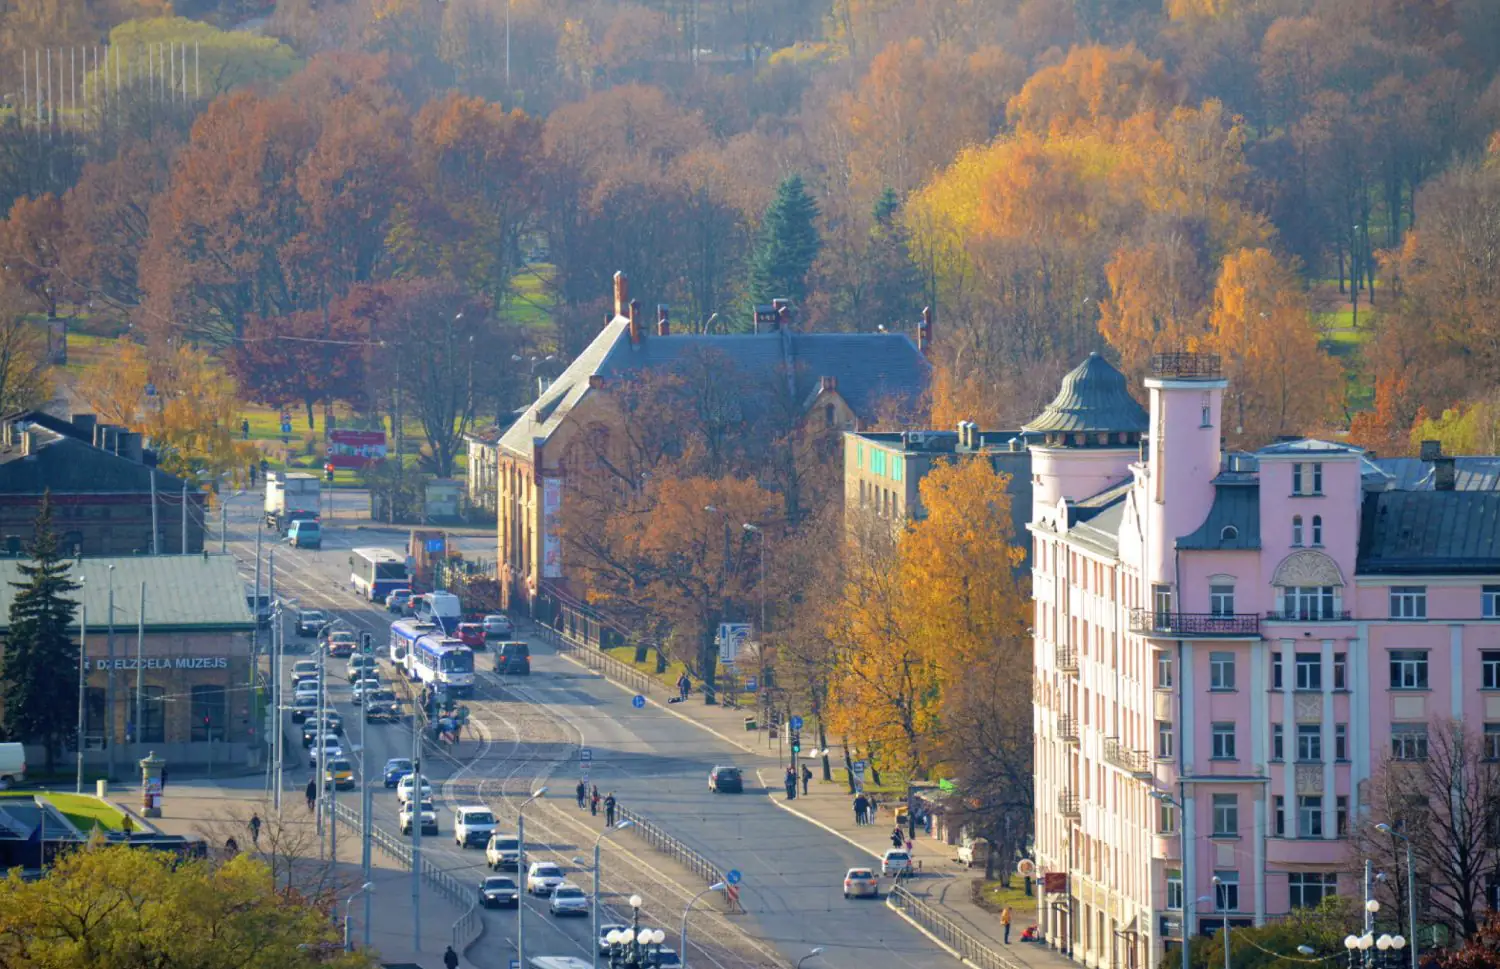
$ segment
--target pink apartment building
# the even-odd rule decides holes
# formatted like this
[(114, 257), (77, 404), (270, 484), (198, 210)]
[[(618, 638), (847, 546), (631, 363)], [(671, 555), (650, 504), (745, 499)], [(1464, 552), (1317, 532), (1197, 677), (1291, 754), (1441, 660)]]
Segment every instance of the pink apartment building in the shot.
[(1092, 967), (1152, 967), (1187, 933), (1258, 923), (1335, 893), (1358, 893), (1345, 826), (1360, 814), (1369, 779), (1387, 757), (1424, 757), (1429, 722), (1462, 717), (1500, 739), (1500, 500), (1489, 475), (1456, 475), (1454, 460), (1437, 457), (1423, 475), (1415, 458), (1376, 463), (1357, 447), (1311, 439), (1283, 441), (1249, 454), (1223, 451), (1221, 413), (1226, 384), (1212, 355), (1170, 354), (1153, 358), (1146, 409), (1130, 397), (1124, 376), (1095, 354), (1067, 376), (1056, 399), (1026, 429), (1032, 454), (1035, 627), (1036, 857), (1058, 891), (1043, 896), (1042, 928), (1047, 940)]

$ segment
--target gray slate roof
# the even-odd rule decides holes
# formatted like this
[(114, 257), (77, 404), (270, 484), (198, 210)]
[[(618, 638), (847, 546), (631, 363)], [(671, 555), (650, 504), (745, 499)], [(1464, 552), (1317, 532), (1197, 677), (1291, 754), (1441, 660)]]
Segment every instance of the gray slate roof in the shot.
[(906, 334), (808, 333), (786, 330), (755, 334), (645, 336), (639, 345), (630, 344), (628, 320), (619, 316), (610, 322), (544, 393), (501, 437), (500, 448), (529, 458), (535, 438), (547, 438), (587, 394), (590, 375), (619, 380), (649, 371), (662, 371), (686, 363), (695, 352), (710, 351), (723, 355), (751, 380), (791, 379), (790, 390), (797, 401), (807, 401), (817, 391), (821, 376), (837, 378), (837, 391), (864, 423), (872, 422), (884, 399), (900, 397), (913, 402), (926, 391), (931, 366)]
[[(1255, 550), (1261, 547), (1259, 508), (1260, 491), (1259, 484), (1234, 483), (1216, 483), (1215, 499), (1203, 523), (1193, 532), (1177, 539), (1176, 548), (1186, 550)], [(1231, 525), (1236, 532), (1232, 538), (1224, 538), (1224, 529)]]
[(1350, 445), (1310, 438), (1302, 438), (1297, 440), (1276, 442), (1254, 452), (1259, 455), (1289, 455), (1293, 456), (1310, 455), (1361, 455), (1365, 453), (1363, 449)]
[[(1414, 457), (1376, 458), (1371, 462), (1379, 471), (1384, 473), (1392, 489), (1405, 491), (1434, 490), (1433, 463)], [(1500, 456), (1459, 456), (1453, 458), (1456, 474), (1455, 489), (1459, 491), (1500, 491)]]
[(1068, 538), (1102, 553), (1117, 557), (1119, 546), (1119, 532), (1124, 520), (1125, 504), (1133, 483), (1127, 479), (1094, 495), (1069, 504), (1069, 525)]
[(1144, 408), (1130, 395), (1125, 376), (1097, 353), (1091, 353), (1085, 361), (1064, 377), (1058, 394), (1042, 413), (1022, 428), (1027, 432), (1145, 432), (1149, 425), (1149, 418)]
[(0, 494), (38, 495), (48, 489), (60, 494), (101, 493), (147, 493), (151, 490), (150, 477), (155, 474), (157, 490), (174, 495), (182, 486), (182, 480), (168, 473), (94, 446), (75, 437), (61, 434), (35, 422), (32, 427), (36, 444), (32, 455), (22, 455), (20, 446), (0, 447)]
[(1476, 491), (1388, 491), (1366, 493), (1362, 504), (1359, 554), (1355, 570), (1361, 574), (1404, 574), (1455, 575), (1500, 573), (1500, 493)]
[[(177, 555), (167, 556), (96, 557), (70, 560), (69, 574), (76, 582), (81, 575), (88, 580), (71, 597), (87, 608), (90, 628), (103, 629), (108, 612), (109, 566), (114, 565), (113, 579), (116, 632), (137, 627), (141, 582), (146, 582), (146, 631), (222, 630), (227, 632), (252, 629), (255, 622), (246, 600), (247, 586), (231, 555)], [(17, 591), (12, 583), (22, 580), (18, 567), (26, 560), (0, 559), (0, 632), (8, 627), (10, 606)]]

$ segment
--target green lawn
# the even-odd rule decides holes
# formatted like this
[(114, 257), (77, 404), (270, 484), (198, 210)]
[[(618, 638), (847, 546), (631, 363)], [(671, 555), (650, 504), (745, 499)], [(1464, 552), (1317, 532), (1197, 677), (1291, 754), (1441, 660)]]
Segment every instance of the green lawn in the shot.
[(29, 797), (38, 796), (49, 802), (65, 816), (73, 825), (86, 834), (97, 825), (107, 830), (118, 830), (122, 828), (124, 815), (110, 804), (92, 796), (68, 793), (10, 791), (0, 793), (0, 797)]
[(999, 881), (986, 881), (977, 877), (973, 883), (973, 899), (975, 904), (991, 912), (998, 913), (1007, 905), (1014, 910), (1034, 910), (1036, 905), (1036, 896), (1027, 896), (1023, 888), (1024, 880), (1018, 875), (1011, 875), (1011, 887), (1007, 888)]
[(496, 314), (531, 328), (549, 328), (553, 323), (554, 301), (545, 286), (553, 274), (552, 266), (543, 264), (532, 264), (523, 268), (514, 276), (511, 294)]
[[(904, 799), (907, 792), (907, 782), (888, 772), (882, 774), (882, 784), (874, 784), (872, 775), (866, 770), (864, 790), (879, 795), (884, 799)], [(833, 766), (832, 771), (832, 782), (841, 785), (847, 790), (847, 778), (848, 772), (843, 766)], [(834, 760), (835, 765), (840, 760)]]
[(646, 661), (642, 663), (635, 663), (635, 647), (625, 646), (603, 650), (608, 654), (674, 689), (679, 678), (686, 668), (685, 664), (679, 661), (669, 661), (665, 673), (659, 674), (656, 671), (657, 658), (654, 650), (648, 650)]

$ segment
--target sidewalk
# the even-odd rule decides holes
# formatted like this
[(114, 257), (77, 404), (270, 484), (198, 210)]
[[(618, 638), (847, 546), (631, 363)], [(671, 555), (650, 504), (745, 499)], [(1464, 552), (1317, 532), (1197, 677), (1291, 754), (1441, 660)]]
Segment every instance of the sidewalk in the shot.
[[(282, 838), (287, 845), (305, 848), (315, 865), (318, 842), (313, 819), (307, 814), (299, 789), (284, 800), (279, 831), (270, 805), (263, 797), (263, 778), (219, 781), (202, 780), (169, 784), (164, 792), (162, 817), (148, 822), (165, 833), (208, 838), (211, 849), (221, 848), (225, 832), (233, 832), (243, 851), (251, 849), (251, 839), (244, 822), (256, 812), (263, 820), (261, 847), (269, 849), (272, 838)], [(448, 943), (450, 927), (462, 913), (439, 892), (424, 884), (422, 895), (422, 953), (412, 951), (413, 912), (410, 873), (376, 848), (372, 853), (371, 948), (379, 953), (382, 962), (410, 964), (430, 968), (440, 966), (443, 949)], [(360, 844), (347, 827), (340, 830), (338, 862), (329, 875), (340, 885), (340, 920), (346, 899), (361, 885)], [(364, 941), (363, 899), (352, 905), (352, 936), (357, 947)], [(474, 965), (467, 957), (460, 965)], [(124, 806), (137, 807), (126, 800)]]

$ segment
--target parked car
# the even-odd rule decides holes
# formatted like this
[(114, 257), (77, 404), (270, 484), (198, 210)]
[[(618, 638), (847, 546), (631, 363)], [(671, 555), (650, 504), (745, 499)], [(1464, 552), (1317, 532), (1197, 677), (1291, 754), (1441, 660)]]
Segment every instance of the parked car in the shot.
[(491, 836), (486, 847), (486, 862), (490, 870), (513, 869), (519, 872), (523, 864), (518, 837), (514, 834), (508, 834), (496, 831)]
[(894, 849), (888, 849), (881, 858), (881, 874), (886, 877), (899, 877), (911, 873), (912, 865), (910, 854), (904, 850)]
[(488, 876), (479, 884), (479, 899), (482, 907), (519, 906), (519, 888), (512, 878), (505, 876)]
[(586, 916), (590, 914), (590, 898), (580, 888), (569, 883), (563, 882), (552, 891), (549, 907), (551, 914), (555, 916), (572, 915), (581, 915)]
[(484, 616), (481, 623), (485, 636), (490, 639), (505, 639), (514, 636), (514, 625), (510, 618), (503, 614), (489, 614)]
[(871, 868), (850, 868), (845, 876), (843, 883), (843, 894), (846, 899), (853, 897), (879, 897), (879, 887), (878, 878)]
[(743, 793), (743, 778), (739, 768), (725, 765), (713, 767), (709, 775), (708, 786), (710, 791), (717, 793)]
[(385, 606), (388, 612), (404, 614), (413, 594), (410, 588), (395, 589), (385, 597)]
[(391, 758), (385, 764), (383, 772), (385, 788), (395, 788), (401, 779), (413, 773), (414, 768), (411, 760), (407, 758)]
[(296, 635), (304, 637), (315, 637), (329, 620), (328, 615), (321, 610), (299, 610), (296, 619)]
[(539, 862), (531, 864), (526, 881), (526, 890), (533, 895), (546, 896), (550, 895), (553, 890), (564, 883), (565, 879), (563, 872), (557, 864), (549, 862)]

